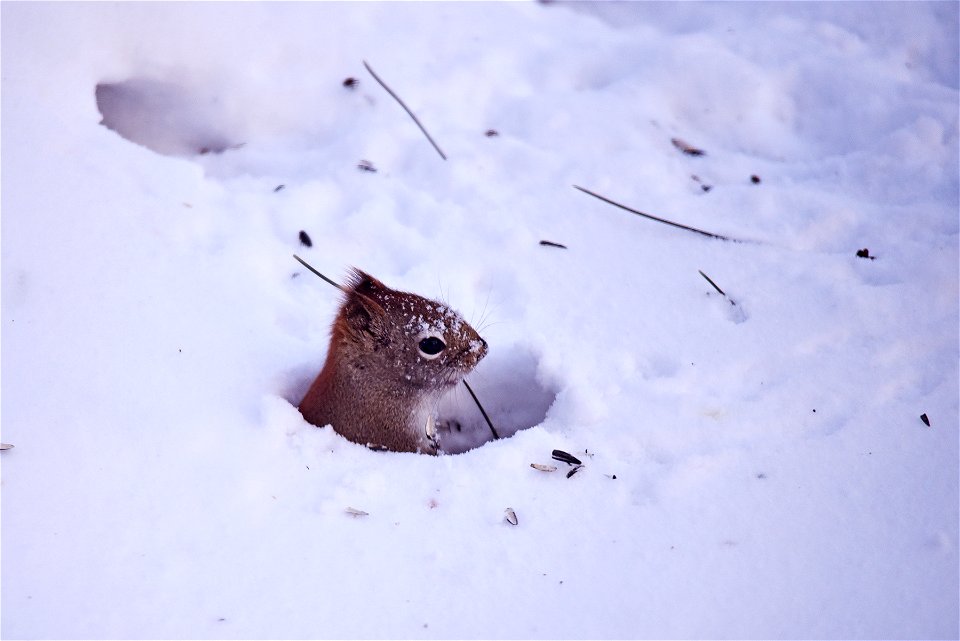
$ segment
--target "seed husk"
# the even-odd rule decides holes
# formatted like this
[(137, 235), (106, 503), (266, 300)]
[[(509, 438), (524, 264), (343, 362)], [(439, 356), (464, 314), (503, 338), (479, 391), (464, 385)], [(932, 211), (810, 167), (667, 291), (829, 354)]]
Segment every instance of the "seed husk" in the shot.
[(552, 465), (548, 465), (535, 463), (531, 463), (530, 466), (534, 469), (545, 472), (553, 472), (557, 470), (557, 467)]
[(556, 449), (552, 451), (552, 458), (559, 461), (567, 463), (573, 465), (581, 465), (582, 461), (577, 458), (566, 452), (561, 450)]

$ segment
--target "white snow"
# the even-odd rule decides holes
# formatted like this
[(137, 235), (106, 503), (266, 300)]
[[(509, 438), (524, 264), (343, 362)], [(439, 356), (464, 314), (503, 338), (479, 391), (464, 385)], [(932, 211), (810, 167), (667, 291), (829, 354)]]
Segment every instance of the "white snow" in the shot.
[[(2, 453), (2, 637), (7, 638), (581, 638), (958, 638), (958, 3), (760, 3), (756, 4), (314, 3), (2, 3), (2, 439), (16, 447)], [(355, 264), (392, 287), (443, 300), (478, 328), (491, 350), (469, 380), (495, 421), (512, 436), (457, 455), (434, 457), (371, 451), (304, 422), (294, 406), (322, 364), (339, 294), (291, 259), (294, 251), (335, 280)], [(668, 220), (749, 242), (723, 242), (646, 220), (573, 189), (573, 184)], [(362, 67), (364, 60), (404, 99), (450, 159), (444, 162), (401, 108)], [(465, 447), (486, 440), (485, 428), (462, 388), (449, 410), (477, 431)], [(573, 478), (551, 450), (567, 450), (586, 464)], [(706, 151), (700, 158), (682, 154), (672, 137)], [(726, 301), (697, 271), (726, 291)]]

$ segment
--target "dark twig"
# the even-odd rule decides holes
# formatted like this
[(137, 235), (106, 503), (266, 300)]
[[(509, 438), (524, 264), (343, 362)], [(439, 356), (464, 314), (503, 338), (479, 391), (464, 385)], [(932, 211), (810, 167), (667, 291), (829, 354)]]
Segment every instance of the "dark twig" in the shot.
[(377, 75), (366, 61), (363, 61), (364, 66), (376, 81), (392, 96), (408, 114), (413, 120), (424, 134), (428, 140), (440, 155), (443, 160), (447, 160), (446, 156), (433, 139), (415, 115), (392, 89)]
[(639, 211), (631, 208), (577, 185), (573, 185), (573, 187), (596, 198), (622, 209), (643, 217), (675, 227), (720, 240), (735, 242), (745, 242), (740, 240), (725, 236), (709, 232), (654, 216)]
[(726, 296), (725, 292), (711, 279), (701, 270), (698, 270), (701, 276), (709, 282), (714, 288), (718, 292), (722, 295)]
[(310, 271), (319, 277), (326, 282), (343, 291), (343, 287), (342, 287), (337, 283), (324, 275), (310, 265), (305, 261), (295, 254), (292, 256), (305, 267)]
[(466, 388), (477, 405), (480, 411), (487, 423), (493, 435), (494, 439), (498, 439), (500, 438), (491, 420), (482, 406), (476, 395), (465, 379), (463, 379), (463, 383)]
[(709, 277), (701, 270), (697, 270), (703, 278), (714, 287), (714, 289), (726, 298), (732, 306), (736, 306), (737, 303), (731, 298)]

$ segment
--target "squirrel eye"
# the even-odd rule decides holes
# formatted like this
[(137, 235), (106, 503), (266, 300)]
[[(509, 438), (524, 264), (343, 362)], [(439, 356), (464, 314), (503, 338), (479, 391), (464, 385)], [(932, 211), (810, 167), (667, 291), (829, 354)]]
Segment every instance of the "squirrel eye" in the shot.
[(444, 342), (439, 338), (434, 336), (430, 336), (420, 340), (418, 346), (421, 353), (424, 357), (429, 359), (436, 358), (446, 346)]

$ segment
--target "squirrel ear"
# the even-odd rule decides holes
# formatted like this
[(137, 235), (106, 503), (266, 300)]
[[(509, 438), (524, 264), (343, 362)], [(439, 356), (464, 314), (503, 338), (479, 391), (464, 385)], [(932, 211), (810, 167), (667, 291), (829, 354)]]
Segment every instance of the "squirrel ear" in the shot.
[(382, 333), (382, 326), (381, 319), (386, 313), (373, 299), (357, 292), (351, 292), (343, 306), (343, 317), (351, 333), (358, 335), (366, 334), (377, 337)]
[(353, 268), (347, 281), (345, 289), (347, 298), (343, 306), (343, 316), (350, 331), (356, 336), (361, 336), (365, 334), (379, 338), (384, 333), (382, 320), (386, 312), (378, 300), (384, 289), (388, 289), (383, 283), (359, 269)]
[(370, 297), (376, 298), (378, 292), (388, 288), (381, 282), (360, 269), (352, 268), (347, 283), (346, 290)]

